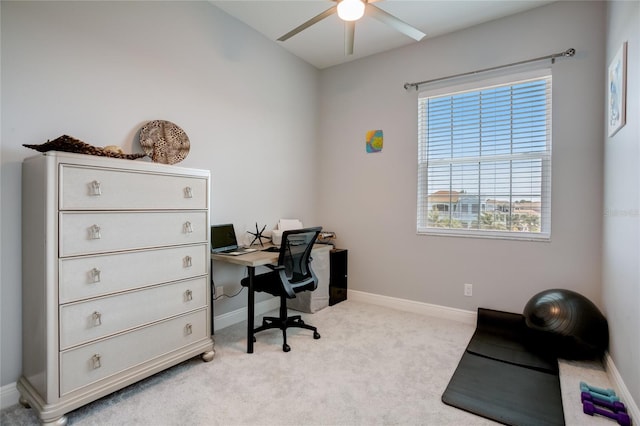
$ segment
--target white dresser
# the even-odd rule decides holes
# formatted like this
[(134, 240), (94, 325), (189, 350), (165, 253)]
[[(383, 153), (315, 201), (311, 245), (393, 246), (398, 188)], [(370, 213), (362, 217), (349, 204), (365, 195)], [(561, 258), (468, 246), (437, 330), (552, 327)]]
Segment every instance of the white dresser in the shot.
[(145, 162), (57, 152), (50, 152), (24, 160), (22, 173), (23, 285), (22, 295), (23, 373), (17, 384), (22, 403), (36, 409), (43, 424), (64, 424), (69, 411), (199, 354), (206, 361), (213, 359), (209, 275), (209, 172)]

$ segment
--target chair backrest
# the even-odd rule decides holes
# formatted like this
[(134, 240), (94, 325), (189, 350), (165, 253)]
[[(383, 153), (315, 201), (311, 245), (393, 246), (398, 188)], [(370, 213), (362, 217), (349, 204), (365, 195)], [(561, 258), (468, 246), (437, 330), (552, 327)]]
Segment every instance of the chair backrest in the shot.
[(283, 232), (278, 262), (278, 265), (284, 267), (281, 273), (286, 280), (283, 284), (292, 286), (286, 291), (290, 296), (293, 289), (299, 287), (304, 286), (311, 290), (316, 289), (318, 280), (310, 265), (311, 259), (311, 251), (322, 228), (323, 227), (313, 227), (286, 231)]

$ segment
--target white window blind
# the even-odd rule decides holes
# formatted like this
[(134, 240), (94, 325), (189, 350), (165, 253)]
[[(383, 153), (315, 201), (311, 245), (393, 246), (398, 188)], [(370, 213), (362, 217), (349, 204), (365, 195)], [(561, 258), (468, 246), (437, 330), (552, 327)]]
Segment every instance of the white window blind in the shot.
[(419, 123), (417, 233), (533, 239), (550, 239), (551, 195), (551, 106), (552, 80), (550, 70), (546, 69), (533, 74), (504, 76), (497, 80), (468, 84), (463, 87), (452, 87), (421, 93), (418, 103)]

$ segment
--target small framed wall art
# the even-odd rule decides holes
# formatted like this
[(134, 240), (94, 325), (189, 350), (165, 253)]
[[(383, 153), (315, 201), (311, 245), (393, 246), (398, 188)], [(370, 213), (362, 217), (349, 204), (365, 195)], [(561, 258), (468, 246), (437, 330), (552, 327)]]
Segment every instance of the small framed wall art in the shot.
[(607, 108), (608, 137), (612, 137), (626, 124), (626, 70), (627, 48), (627, 42), (625, 41), (620, 48), (609, 65), (608, 69)]
[(366, 134), (366, 153), (374, 153), (381, 152), (383, 147), (383, 130), (369, 130)]

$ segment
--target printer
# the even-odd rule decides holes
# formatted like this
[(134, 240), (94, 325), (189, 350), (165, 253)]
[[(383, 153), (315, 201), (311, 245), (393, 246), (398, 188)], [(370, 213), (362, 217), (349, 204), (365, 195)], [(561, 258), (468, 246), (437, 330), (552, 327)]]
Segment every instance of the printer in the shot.
[(271, 236), (273, 245), (280, 246), (283, 232), (288, 230), (301, 229), (304, 227), (301, 221), (296, 219), (280, 219), (277, 225), (276, 224), (276, 229), (272, 230)]

